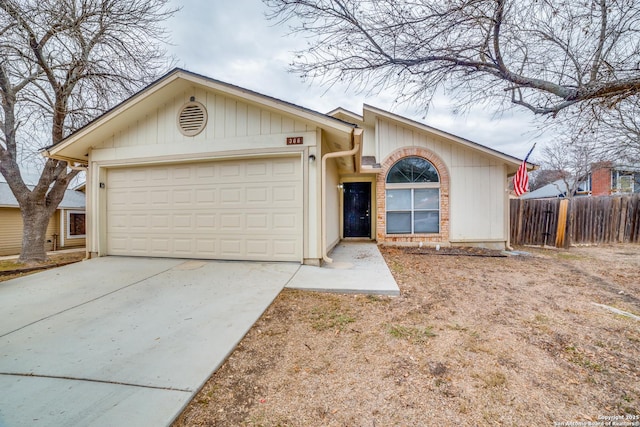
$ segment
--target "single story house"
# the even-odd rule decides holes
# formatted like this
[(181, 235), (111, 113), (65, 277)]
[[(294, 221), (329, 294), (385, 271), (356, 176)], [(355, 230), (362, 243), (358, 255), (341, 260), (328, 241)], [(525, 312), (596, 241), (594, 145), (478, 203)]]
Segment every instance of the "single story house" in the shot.
[(592, 195), (596, 196), (607, 195), (618, 195), (640, 193), (640, 165), (619, 164), (610, 161), (591, 163), (591, 172), (590, 176), (592, 185)]
[[(85, 247), (85, 195), (82, 191), (67, 190), (62, 201), (49, 222), (46, 234), (46, 251), (75, 248)], [(20, 209), (17, 201), (6, 182), (0, 182), (0, 231), (0, 256), (20, 254), (22, 243), (23, 224)]]
[[(590, 172), (583, 178), (578, 183), (574, 196), (597, 196), (620, 195), (640, 193), (640, 166), (624, 164), (620, 164), (609, 161), (604, 161), (590, 164)], [(559, 179), (535, 190), (520, 196), (521, 199), (561, 198), (566, 197), (567, 191), (567, 185), (564, 180)]]
[(575, 191), (574, 196), (586, 196), (590, 195), (590, 179), (587, 179), (579, 181), (575, 189), (572, 181), (568, 186), (564, 179), (559, 179), (530, 192), (526, 193), (519, 197), (521, 199), (534, 199), (557, 198), (562, 198), (566, 197), (568, 192)]
[(509, 227), (507, 176), (515, 174), (522, 160), (372, 106), (365, 106), (362, 115), (339, 109), (325, 115), (290, 103), (177, 68), (57, 144), (43, 151), (44, 155), (87, 167), (87, 250), (90, 257), (111, 255), (298, 262), (315, 265), (330, 260), (327, 253), (342, 239), (369, 239), (383, 244), (476, 245), (498, 248), (508, 247)]

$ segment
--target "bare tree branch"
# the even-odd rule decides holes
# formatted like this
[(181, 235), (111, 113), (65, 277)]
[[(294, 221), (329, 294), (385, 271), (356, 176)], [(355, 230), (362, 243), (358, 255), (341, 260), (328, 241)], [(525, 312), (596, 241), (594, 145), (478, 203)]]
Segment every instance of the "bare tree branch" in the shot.
[(292, 24), (292, 33), (302, 33), (311, 39), (308, 49), (297, 53), (291, 69), (306, 78), (319, 79), (329, 84), (344, 81), (362, 90), (397, 89), (398, 98), (419, 101), (428, 100), (436, 85), (466, 89), (508, 101), (542, 115), (553, 115), (576, 104), (602, 104), (619, 103), (640, 92), (640, 72), (638, 60), (640, 53), (640, 6), (633, 0), (556, 1), (508, 0), (453, 0), (444, 2), (433, 0), (262, 0), (271, 8), (270, 19)]

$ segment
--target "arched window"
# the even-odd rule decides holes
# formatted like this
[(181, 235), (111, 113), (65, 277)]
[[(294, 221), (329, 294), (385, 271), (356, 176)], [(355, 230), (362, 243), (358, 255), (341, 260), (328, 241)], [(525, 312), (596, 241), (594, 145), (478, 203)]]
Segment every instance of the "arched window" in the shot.
[(420, 157), (413, 156), (404, 158), (395, 163), (388, 172), (386, 179), (386, 234), (412, 234), (439, 233), (440, 227), (440, 179), (436, 168), (428, 161)]

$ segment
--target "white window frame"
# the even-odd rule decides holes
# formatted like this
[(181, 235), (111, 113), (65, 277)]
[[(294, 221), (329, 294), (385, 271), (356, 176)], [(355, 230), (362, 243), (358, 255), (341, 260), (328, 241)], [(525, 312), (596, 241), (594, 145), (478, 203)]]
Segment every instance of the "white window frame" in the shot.
[(616, 181), (617, 191), (624, 194), (630, 194), (634, 192), (635, 180), (635, 175), (630, 172), (623, 172), (617, 171), (617, 177)]
[[(66, 227), (65, 225), (66, 230), (65, 234), (67, 239), (78, 239), (85, 238), (86, 236), (86, 211), (76, 210), (67, 210), (66, 213)], [(70, 230), (70, 218), (71, 214), (81, 214), (85, 215), (85, 234), (79, 235), (71, 235)]]
[[(395, 236), (422, 235), (438, 235), (441, 231), (441, 213), (442, 209), (441, 202), (441, 179), (440, 174), (433, 163), (426, 159), (420, 156), (407, 156), (394, 163), (385, 176), (385, 231), (386, 235)], [(436, 172), (438, 180), (437, 182), (414, 182), (388, 183), (389, 174), (396, 165), (403, 161), (414, 157), (419, 158), (430, 164)], [(438, 189), (438, 205), (437, 209), (415, 209), (415, 190), (422, 189)], [(388, 209), (388, 194), (389, 190), (410, 190), (411, 206), (410, 210), (392, 210)], [(425, 232), (415, 232), (415, 212), (437, 212), (438, 218), (437, 231)], [(411, 232), (389, 232), (389, 223), (388, 219), (390, 213), (410, 213)]]
[[(402, 236), (413, 235), (436, 234), (440, 233), (440, 220), (441, 222), (440, 212), (442, 212), (442, 198), (440, 192), (440, 183), (432, 182), (427, 183), (418, 183), (396, 184), (387, 184), (385, 191), (385, 202), (386, 200), (388, 190), (411, 190), (411, 210), (393, 210), (387, 209), (386, 213), (387, 217), (385, 221), (385, 231), (387, 235)], [(411, 232), (407, 233), (393, 233), (388, 231), (389, 222), (388, 217), (389, 213), (393, 213), (396, 212), (411, 212)], [(414, 190), (420, 190), (423, 189), (438, 189), (438, 209), (415, 209), (415, 203)], [(415, 212), (438, 212), (438, 231), (420, 232), (415, 232)]]
[[(441, 201), (440, 182), (436, 183), (404, 183), (386, 184), (385, 191), (385, 203), (387, 199), (387, 190), (411, 190), (411, 210), (386, 210), (385, 227), (385, 233), (388, 235), (396, 235), (400, 236), (407, 235), (416, 235), (439, 234), (441, 229)], [(418, 189), (438, 189), (438, 209), (420, 209), (416, 210), (414, 204), (414, 190)], [(415, 212), (435, 212), (438, 211), (438, 230), (434, 232), (415, 232), (415, 225), (414, 221), (415, 217)], [(410, 212), (411, 216), (411, 232), (404, 233), (390, 232), (388, 230), (388, 214), (396, 212)]]

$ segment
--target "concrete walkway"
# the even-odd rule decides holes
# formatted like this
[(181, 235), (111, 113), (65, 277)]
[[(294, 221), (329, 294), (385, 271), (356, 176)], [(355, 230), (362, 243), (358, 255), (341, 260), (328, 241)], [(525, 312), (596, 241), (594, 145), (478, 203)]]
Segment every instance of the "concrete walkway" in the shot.
[(150, 258), (104, 257), (69, 265), (0, 283), (0, 384), (0, 427), (33, 426), (156, 426), (170, 425), (210, 376), (223, 362), (284, 287), (322, 291), (398, 295), (399, 290), (375, 243), (357, 243), (339, 244), (333, 252), (334, 262), (322, 268), (286, 263), (229, 262)]
[(372, 242), (348, 241), (341, 241), (333, 250), (330, 255), (334, 262), (325, 264), (322, 268), (303, 265), (298, 272), (287, 285), (287, 288), (326, 292), (375, 294), (396, 296), (400, 294), (400, 290), (376, 244)]

